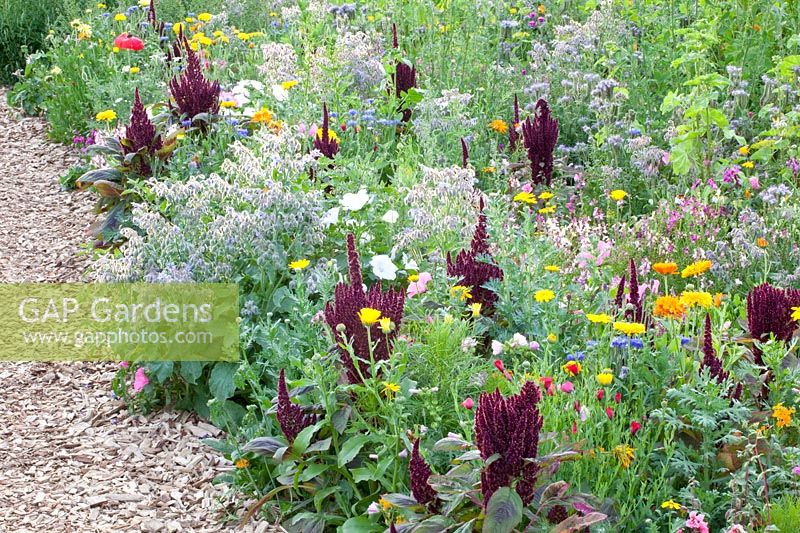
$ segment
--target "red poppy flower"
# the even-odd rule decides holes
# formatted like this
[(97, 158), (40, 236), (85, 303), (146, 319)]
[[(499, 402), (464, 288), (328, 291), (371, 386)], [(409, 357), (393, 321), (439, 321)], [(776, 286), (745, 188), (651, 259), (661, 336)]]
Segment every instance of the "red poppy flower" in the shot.
[(604, 388), (597, 391), (597, 398), (599, 401), (603, 399), (605, 394)]
[(609, 419), (613, 419), (614, 413), (613, 409), (611, 407), (607, 407), (605, 411)]
[(144, 44), (142, 40), (134, 36), (131, 36), (126, 33), (122, 33), (114, 39), (114, 46), (120, 49), (125, 50), (139, 51), (144, 48)]
[(617, 392), (614, 397), (614, 400), (618, 405), (621, 401), (621, 393), (619, 392)]
[(631, 426), (631, 431), (632, 435), (635, 435), (637, 431), (641, 428), (641, 424), (637, 421), (633, 420), (635, 421), (631, 421), (630, 428)]

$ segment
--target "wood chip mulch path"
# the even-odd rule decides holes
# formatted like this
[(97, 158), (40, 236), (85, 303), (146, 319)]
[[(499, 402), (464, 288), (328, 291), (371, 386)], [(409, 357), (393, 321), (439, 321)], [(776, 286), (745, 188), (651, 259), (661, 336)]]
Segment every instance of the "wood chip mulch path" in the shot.
[[(112, 532), (123, 531), (168, 532), (186, 531), (205, 532), (234, 530), (244, 504), (234, 501), (211, 482), (216, 475), (233, 467), (199, 440), (204, 437), (222, 435), (220, 430), (188, 413), (169, 411), (143, 416), (130, 415), (124, 404), (113, 396), (110, 384), (116, 369), (115, 363), (0, 363), (0, 532)], [(4, 89), (0, 90), (0, 282), (45, 281), (85, 281), (89, 255), (81, 250), (87, 240), (86, 229), (93, 219), (91, 208), (95, 199), (87, 193), (61, 191), (57, 180), (77, 158), (68, 148), (47, 142), (45, 122), (37, 118), (24, 118), (6, 105)], [(262, 532), (273, 531), (267, 523), (249, 525), (240, 531)]]

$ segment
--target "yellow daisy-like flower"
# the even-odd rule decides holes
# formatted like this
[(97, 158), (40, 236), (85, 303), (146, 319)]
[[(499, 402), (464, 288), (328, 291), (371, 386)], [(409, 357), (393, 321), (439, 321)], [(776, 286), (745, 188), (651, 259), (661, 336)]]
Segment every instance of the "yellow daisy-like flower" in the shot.
[(306, 259), (302, 259), (300, 260), (296, 260), (289, 263), (289, 268), (296, 271), (302, 270), (310, 265), (310, 260)]
[(557, 273), (561, 270), (559, 266), (555, 265), (546, 265), (544, 268), (545, 271)]
[(556, 342), (558, 339), (557, 335), (555, 333), (551, 333), (547, 336), (547, 340), (552, 343)]
[(662, 509), (666, 509), (677, 510), (681, 509), (681, 505), (675, 502), (671, 499), (666, 501), (662, 502), (661, 507)]
[(233, 108), (237, 107), (237, 103), (233, 100), (224, 100), (220, 102), (220, 106), (224, 108)]
[(678, 265), (673, 262), (661, 262), (659, 263), (655, 263), (652, 265), (652, 269), (659, 274), (664, 275), (670, 275), (676, 273), (678, 269)]
[(550, 199), (554, 196), (552, 192), (546, 191), (544, 192), (543, 192), (539, 195), (539, 199), (544, 200), (548, 200)]
[(480, 302), (475, 302), (469, 305), (471, 311), (472, 317), (476, 317), (480, 316), (482, 305)]
[(388, 398), (393, 398), (396, 393), (400, 391), (400, 386), (395, 383), (384, 381), (382, 381), (383, 388), (382, 393)]
[(552, 205), (538, 210), (539, 214), (550, 214), (554, 213), (556, 209), (556, 205)]
[(534, 298), (537, 302), (549, 302), (555, 298), (555, 294), (552, 290), (546, 289), (535, 291)]
[(631, 446), (625, 445), (618, 445), (611, 451), (614, 456), (620, 463), (623, 468), (627, 469), (630, 465), (635, 459), (635, 455), (634, 450)]
[(781, 428), (786, 427), (790, 425), (792, 421), (792, 415), (795, 414), (796, 410), (794, 407), (790, 408), (785, 407), (782, 403), (780, 403), (772, 407), (772, 412), (771, 416), (776, 420), (776, 427)]
[(759, 248), (765, 248), (768, 246), (768, 242), (765, 238), (761, 237), (757, 238), (756, 243)]
[(493, 119), (489, 124), (489, 129), (490, 129), (500, 134), (506, 134), (508, 131), (508, 124), (504, 121), (500, 119)]
[(641, 323), (617, 321), (613, 325), (613, 329), (621, 332), (629, 336), (637, 334), (641, 334), (645, 333), (646, 329), (645, 325)]
[(132, 67), (130, 67), (129, 72), (132, 74), (137, 74), (141, 71), (140, 67), (134, 66)]
[(377, 322), (381, 316), (381, 311), (373, 308), (365, 307), (358, 312), (358, 316), (363, 325), (368, 326), (372, 326)]
[(745, 168), (749, 169), (753, 169), (755, 165), (753, 161), (747, 161), (742, 163), (742, 167)]
[(96, 120), (99, 121), (110, 122), (116, 120), (117, 116), (114, 110), (106, 110), (96, 114)]
[(598, 323), (607, 324), (612, 322), (612, 317), (609, 315), (604, 313), (596, 314), (587, 313), (585, 316), (590, 322), (594, 323)]
[(533, 204), (537, 202), (537, 199), (535, 195), (529, 192), (521, 191), (514, 196), (512, 200), (515, 202), (522, 202), (528, 204)]
[(670, 295), (665, 295), (660, 297), (656, 300), (653, 312), (654, 316), (664, 318), (680, 319), (686, 314), (685, 304), (682, 300)]
[(182, 22), (176, 22), (172, 27), (172, 31), (177, 35), (182, 33), (185, 34), (186, 32), (185, 28), (185, 24)]
[(627, 192), (624, 192), (626, 191), (619, 189), (615, 189), (617, 190), (612, 190), (609, 195), (612, 200), (617, 201), (621, 201), (627, 196)]
[(451, 297), (456, 298), (456, 297), (461, 301), (473, 298), (469, 287), (464, 286), (460, 285), (456, 285), (450, 289), (450, 293)]
[(739, 154), (746, 157), (750, 154), (750, 146), (746, 145), (739, 148), (738, 151)]
[(236, 469), (244, 469), (249, 467), (250, 463), (248, 459), (246, 458), (240, 458), (236, 460), (234, 464)]
[[(329, 128), (328, 131), (328, 135), (329, 141), (338, 143), (339, 139), (337, 135), (333, 129)], [(316, 135), (318, 139), (322, 140), (323, 133), (323, 129), (320, 127), (321, 128), (317, 128)]]
[(596, 375), (596, 379), (599, 384), (603, 386), (608, 386), (613, 382), (614, 376), (610, 369), (604, 369), (603, 372)]
[(691, 264), (685, 268), (681, 272), (681, 277), (684, 278), (695, 276), (697, 276), (709, 270), (714, 264), (709, 260), (702, 260)]
[(200, 13), (197, 18), (201, 21), (204, 22), (208, 22), (213, 18), (212, 14), (205, 12), (204, 13)]
[(696, 306), (700, 306), (706, 308), (710, 308), (713, 304), (713, 298), (710, 293), (701, 291), (684, 291), (681, 295), (680, 300), (684, 305), (690, 308)]
[(272, 120), (272, 113), (266, 107), (262, 107), (262, 108), (254, 113), (251, 119), (251, 122), (263, 124), (269, 124)]
[(119, 13), (114, 16), (114, 20), (117, 21), (125, 21), (127, 20), (127, 16), (125, 14)]
[(543, 4), (539, 4), (537, 8), (537, 11), (539, 15), (544, 15), (546, 11), (546, 9), (544, 5)]
[(800, 321), (800, 307), (792, 307), (792, 313), (791, 318), (796, 321)]
[(281, 85), (284, 90), (288, 90), (294, 87), (298, 84), (298, 81), (294, 80), (288, 80), (290, 81), (285, 81), (281, 83)]
[(483, 173), (494, 173), (496, 170), (496, 168), (492, 166), (487, 166), (489, 167), (484, 167), (481, 169)]
[(394, 328), (394, 324), (389, 317), (381, 317), (378, 322), (381, 330), (384, 334), (389, 334)]

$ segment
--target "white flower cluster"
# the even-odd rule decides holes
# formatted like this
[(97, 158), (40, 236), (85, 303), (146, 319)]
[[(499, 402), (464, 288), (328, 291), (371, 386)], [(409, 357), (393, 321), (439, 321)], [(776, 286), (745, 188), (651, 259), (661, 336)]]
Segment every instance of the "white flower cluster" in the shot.
[(338, 63), (342, 66), (344, 71), (349, 73), (357, 90), (362, 94), (366, 94), (377, 85), (381, 84), (386, 78), (386, 73), (382, 61), (383, 53), (382, 38), (373, 31), (369, 34), (359, 31), (357, 32), (346, 32), (338, 36), (335, 48), (335, 56)]
[(263, 63), (257, 67), (258, 71), (269, 85), (295, 80), (297, 76), (297, 55), (294, 49), (291, 45), (282, 43), (269, 42), (262, 45), (261, 49), (263, 56)]

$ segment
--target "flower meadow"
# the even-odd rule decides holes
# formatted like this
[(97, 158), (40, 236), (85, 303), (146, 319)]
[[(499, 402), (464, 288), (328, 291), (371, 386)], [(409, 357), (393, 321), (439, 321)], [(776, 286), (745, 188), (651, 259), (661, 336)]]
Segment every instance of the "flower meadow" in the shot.
[(800, 531), (799, 359), (800, 315), (800, 6), (792, 1), (672, 0), (553, 2), (383, 0), (359, 3), (234, 0), (201, 4), (145, 0), (137, 4), (93, 3), (30, 57), (8, 100), (29, 112), (45, 112), (54, 139), (73, 144), (84, 156), (61, 183), (94, 192), (98, 217), (91, 238), (95, 279), (116, 282), (234, 282), (240, 286), (242, 363), (164, 362), (121, 366), (113, 389), (143, 413), (166, 406), (194, 411), (226, 430), (226, 438), (205, 442), (233, 464), (217, 481), (249, 503), (236, 511), (236, 520), (280, 522), (287, 531), (386, 531), (723, 532)]

